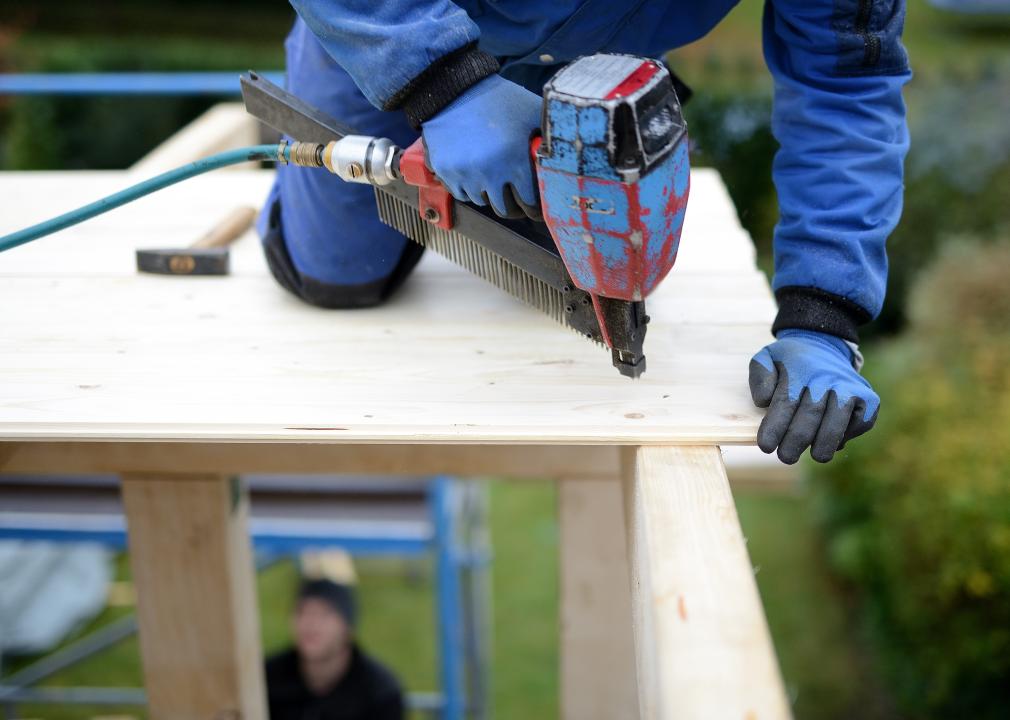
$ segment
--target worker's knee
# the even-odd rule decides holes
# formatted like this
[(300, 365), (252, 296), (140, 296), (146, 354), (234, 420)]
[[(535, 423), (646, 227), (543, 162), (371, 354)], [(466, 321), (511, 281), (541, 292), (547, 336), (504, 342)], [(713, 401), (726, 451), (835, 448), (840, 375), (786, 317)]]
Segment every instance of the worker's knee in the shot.
[[(310, 304), (330, 308), (368, 307), (383, 302), (403, 283), (424, 250), (379, 220), (372, 187), (344, 182), (323, 171), (280, 165), (275, 185), (259, 225), (270, 270), (281, 285)], [(401, 112), (382, 112), (371, 105), (347, 74), (328, 54), (299, 18), (286, 41), (286, 86), (290, 92), (361, 133), (387, 137), (404, 148), (417, 137)]]
[[(395, 246), (388, 248), (379, 248), (380, 254), (366, 252), (356, 257), (344, 256), (340, 262), (327, 261), (313, 269), (298, 261), (289, 248), (280, 198), (273, 198), (262, 219), (261, 228), (266, 259), (271, 273), (280, 285), (307, 303), (320, 307), (334, 309), (360, 308), (378, 305), (390, 297), (405, 281), (423, 253), (422, 247), (407, 240), (387, 227)], [(333, 248), (341, 245), (340, 231), (335, 228), (324, 244)], [(384, 268), (386, 272), (374, 273), (374, 267)], [(333, 268), (340, 268), (341, 272), (334, 274)], [(295, 240), (295, 247), (303, 245)]]

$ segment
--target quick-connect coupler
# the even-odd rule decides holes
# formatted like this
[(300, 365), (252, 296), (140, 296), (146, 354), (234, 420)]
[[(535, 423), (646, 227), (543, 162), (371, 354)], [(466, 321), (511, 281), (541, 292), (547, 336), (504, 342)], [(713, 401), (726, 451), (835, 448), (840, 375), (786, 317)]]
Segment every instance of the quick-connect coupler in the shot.
[(387, 138), (353, 135), (349, 135), (339, 140), (328, 144), (323, 153), (323, 160), (326, 168), (346, 181), (376, 185), (385, 185), (399, 178), (399, 161), (400, 149)]
[(287, 163), (303, 167), (323, 167), (347, 182), (362, 183), (376, 185), (385, 185), (399, 178), (399, 158), (402, 151), (388, 139), (368, 136), (350, 135), (327, 144), (291, 142), (287, 154)]

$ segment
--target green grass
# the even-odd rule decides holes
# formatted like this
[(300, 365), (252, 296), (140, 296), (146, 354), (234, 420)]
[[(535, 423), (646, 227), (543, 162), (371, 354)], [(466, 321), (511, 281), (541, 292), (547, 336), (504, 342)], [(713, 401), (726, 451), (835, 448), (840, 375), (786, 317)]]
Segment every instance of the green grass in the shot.
[(789, 696), (793, 702), (797, 720), (845, 720), (858, 717), (862, 720), (882, 720), (893, 717), (887, 695), (877, 684), (861, 638), (853, 633), (852, 614), (845, 595), (828, 574), (818, 533), (811, 524), (807, 498), (802, 495), (752, 492), (735, 493), (739, 513), (753, 563), (757, 569), (757, 581)]
[(557, 717), (558, 617), (556, 492), (552, 483), (492, 483), (491, 504), (492, 539), (494, 546), (493, 587), (494, 639), (493, 697), (496, 720), (521, 720)]

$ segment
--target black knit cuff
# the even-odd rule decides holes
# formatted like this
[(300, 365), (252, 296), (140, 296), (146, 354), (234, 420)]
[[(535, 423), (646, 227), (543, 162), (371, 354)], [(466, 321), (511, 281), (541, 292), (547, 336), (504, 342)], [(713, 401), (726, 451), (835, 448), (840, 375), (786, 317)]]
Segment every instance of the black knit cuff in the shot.
[(416, 130), (420, 128), (421, 124), (439, 112), (469, 88), (499, 70), (499, 64), (494, 57), (478, 49), (474, 42), (437, 60), (390, 98), (383, 106), (383, 110), (403, 109), (411, 126)]
[(811, 330), (830, 334), (854, 343), (859, 341), (857, 328), (873, 319), (871, 314), (859, 305), (846, 298), (817, 288), (809, 287), (790, 286), (781, 288), (775, 292), (779, 307), (777, 316), (772, 327), (772, 333), (777, 335), (778, 331), (785, 329), (800, 329)]

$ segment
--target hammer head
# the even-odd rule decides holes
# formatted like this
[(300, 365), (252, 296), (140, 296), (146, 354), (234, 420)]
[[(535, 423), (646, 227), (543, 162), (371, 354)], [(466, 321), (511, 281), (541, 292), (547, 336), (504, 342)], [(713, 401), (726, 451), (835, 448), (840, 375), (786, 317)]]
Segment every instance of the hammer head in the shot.
[(138, 249), (136, 253), (137, 271), (157, 274), (174, 275), (227, 275), (229, 271), (229, 248), (225, 247), (210, 248)]

